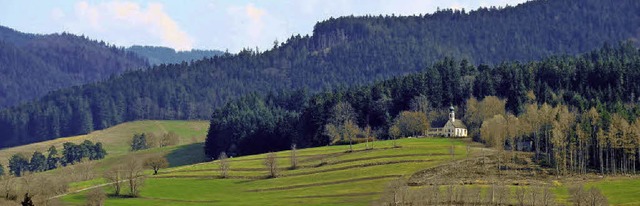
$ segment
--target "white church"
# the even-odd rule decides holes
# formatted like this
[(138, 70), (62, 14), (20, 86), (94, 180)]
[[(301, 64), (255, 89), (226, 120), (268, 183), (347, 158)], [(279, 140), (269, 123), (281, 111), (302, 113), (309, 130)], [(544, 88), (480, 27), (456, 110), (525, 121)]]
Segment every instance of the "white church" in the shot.
[(428, 132), (428, 136), (432, 136), (453, 137), (467, 137), (467, 129), (463, 122), (455, 119), (455, 115), (454, 108), (452, 105), (450, 108), (449, 119), (443, 127), (435, 128), (431, 128)]

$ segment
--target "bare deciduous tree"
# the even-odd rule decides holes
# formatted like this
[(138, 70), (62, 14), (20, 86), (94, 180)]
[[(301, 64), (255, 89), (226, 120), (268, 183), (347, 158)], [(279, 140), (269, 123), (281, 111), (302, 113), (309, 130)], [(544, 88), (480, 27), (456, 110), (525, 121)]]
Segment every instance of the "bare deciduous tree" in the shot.
[(78, 176), (76, 177), (80, 179), (77, 181), (84, 181), (88, 180), (93, 179), (95, 175), (94, 171), (94, 167), (95, 163), (85, 159), (79, 163), (78, 163), (70, 168), (75, 171)]
[[(365, 150), (369, 150), (370, 149), (369, 144), (369, 139), (373, 136), (371, 127), (368, 124), (363, 131), (363, 135), (365, 138)], [(372, 150), (372, 147), (371, 148)]]
[(608, 205), (608, 201), (606, 197), (601, 193), (599, 189), (592, 187), (588, 190), (584, 189), (583, 185), (575, 185), (577, 186), (569, 187), (569, 191), (573, 204), (577, 206), (591, 206), (595, 205), (602, 206)]
[(553, 193), (548, 186), (544, 186), (542, 193), (542, 206), (551, 206), (555, 205), (555, 197)]
[(527, 205), (526, 204), (526, 200), (527, 188), (523, 187), (516, 187), (515, 191), (515, 195), (516, 205), (521, 206)]
[(405, 180), (401, 178), (392, 181), (388, 183), (383, 192), (380, 200), (379, 200), (381, 205), (391, 205), (396, 206), (401, 205), (405, 205), (406, 202), (409, 202), (409, 190)]
[(577, 206), (584, 206), (585, 204), (586, 197), (586, 193), (584, 190), (584, 189), (583, 185), (579, 184), (580, 185), (576, 185), (569, 188), (569, 193), (571, 197), (572, 202)]
[(144, 184), (144, 178), (142, 162), (137, 158), (133, 156), (129, 156), (125, 161), (125, 165), (124, 169), (125, 173), (125, 177), (128, 183), (129, 189), (129, 195), (133, 197), (137, 197), (140, 191), (140, 187)]
[(290, 169), (296, 169), (298, 166), (297, 152), (297, 148), (296, 144), (292, 144), (291, 146), (290, 155), (290, 165), (291, 163)]
[(218, 158), (218, 161), (220, 174), (222, 178), (227, 178), (228, 176), (229, 165), (228, 158), (227, 154), (225, 152), (221, 152)]
[(171, 131), (171, 132), (166, 133), (160, 138), (159, 145), (161, 147), (171, 146), (174, 145), (178, 145), (180, 141), (180, 137), (174, 132)]
[(609, 204), (607, 199), (600, 191), (600, 190), (594, 187), (593, 187), (588, 191), (587, 200), (587, 205), (591, 205), (608, 206)]
[(160, 147), (160, 143), (161, 139), (154, 133), (146, 133), (146, 141), (149, 148), (153, 148)]
[(98, 187), (91, 190), (87, 193), (86, 201), (87, 201), (86, 205), (89, 206), (103, 206), (106, 199), (106, 195), (104, 191), (101, 187)]
[(16, 192), (14, 188), (15, 188), (15, 179), (11, 174), (7, 173), (4, 173), (6, 174), (2, 176), (1, 187), (2, 185), (2, 194), (5, 199), (10, 200), (15, 200), (17, 197), (15, 193)]
[(113, 187), (114, 191), (114, 195), (118, 196), (120, 194), (122, 186), (122, 182), (124, 179), (123, 174), (124, 170), (123, 166), (119, 165), (117, 165), (107, 170), (104, 174), (104, 178), (108, 180), (111, 184), (109, 184)]
[(265, 159), (264, 164), (269, 172), (269, 177), (272, 178), (276, 178), (278, 175), (277, 161), (277, 157), (276, 153), (271, 152), (267, 154)]

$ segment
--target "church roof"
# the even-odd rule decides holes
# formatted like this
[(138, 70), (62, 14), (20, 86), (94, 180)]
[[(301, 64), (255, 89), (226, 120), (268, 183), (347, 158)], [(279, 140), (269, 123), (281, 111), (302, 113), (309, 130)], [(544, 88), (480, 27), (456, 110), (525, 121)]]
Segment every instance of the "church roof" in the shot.
[(454, 128), (460, 128), (467, 129), (466, 125), (460, 120), (456, 120), (452, 122), (450, 121), (452, 120), (448, 120), (444, 125), (437, 125), (439, 126), (432, 125), (432, 128), (443, 128), (451, 122)]
[(462, 128), (466, 129), (466, 127), (464, 123), (462, 121), (458, 120), (459, 121), (454, 121), (452, 122), (454, 126), (454, 128)]

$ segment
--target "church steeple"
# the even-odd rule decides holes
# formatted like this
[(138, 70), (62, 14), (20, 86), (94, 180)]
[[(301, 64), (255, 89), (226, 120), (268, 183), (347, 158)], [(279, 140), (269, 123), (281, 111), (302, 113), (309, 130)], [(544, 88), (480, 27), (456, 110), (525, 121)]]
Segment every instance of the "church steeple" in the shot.
[(452, 106), (448, 109), (450, 109), (449, 118), (449, 119), (451, 122), (455, 122), (455, 116), (454, 107)]

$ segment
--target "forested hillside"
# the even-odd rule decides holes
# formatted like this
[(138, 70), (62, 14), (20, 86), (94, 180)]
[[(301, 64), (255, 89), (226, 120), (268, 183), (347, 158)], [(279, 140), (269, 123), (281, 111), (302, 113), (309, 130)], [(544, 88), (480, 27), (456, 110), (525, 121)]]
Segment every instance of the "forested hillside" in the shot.
[(132, 46), (126, 49), (128, 51), (133, 52), (143, 57), (147, 58), (151, 65), (170, 64), (185, 62), (189, 62), (224, 54), (224, 52), (216, 50), (199, 50), (195, 49), (188, 51), (176, 51), (172, 48), (152, 46), (139, 46), (135, 45), (137, 46)]
[[(398, 125), (402, 110), (423, 113), (428, 122), (441, 126), (446, 122), (449, 104), (458, 107), (456, 115), (466, 123), (472, 136), (477, 140), (500, 146), (500, 142), (515, 137), (521, 139), (543, 141), (536, 148), (544, 148), (550, 157), (551, 130), (558, 127), (551, 124), (556, 118), (556, 113), (547, 117), (549, 123), (541, 122), (532, 128), (543, 127), (538, 136), (527, 133), (517, 136), (506, 132), (480, 135), (480, 128), (486, 129), (485, 121), (497, 115), (519, 116), (521, 120), (530, 119), (522, 114), (543, 114), (538, 109), (538, 104), (544, 105), (541, 110), (564, 107), (575, 113), (585, 113), (592, 108), (602, 115), (602, 120), (597, 126), (606, 133), (618, 124), (610, 125), (612, 114), (617, 114), (619, 121), (634, 122), (640, 117), (639, 97), (640, 86), (640, 50), (627, 44), (612, 48), (608, 46), (578, 57), (558, 56), (528, 63), (508, 62), (493, 66), (481, 65), (477, 67), (470, 65), (466, 60), (458, 61), (448, 58), (433, 65), (418, 73), (396, 78), (371, 85), (310, 95), (305, 90), (263, 97), (254, 94), (231, 102), (213, 113), (205, 149), (211, 158), (223, 151), (236, 155), (253, 154), (288, 149), (291, 144), (305, 147), (326, 145), (341, 140), (331, 134), (333, 128), (339, 128), (339, 133), (346, 133), (353, 137), (373, 137), (388, 139), (394, 135), (390, 128)], [(487, 129), (497, 132), (507, 131), (501, 127), (507, 125), (503, 122)], [(574, 122), (559, 123), (569, 128)], [(556, 132), (553, 137), (565, 138)], [(640, 148), (637, 142), (630, 149)], [(485, 97), (492, 97), (480, 103)], [(612, 149), (618, 143), (612, 142)], [(567, 140), (565, 146), (573, 141)], [(500, 139), (499, 135), (508, 136)], [(523, 132), (527, 127), (521, 126)]]
[[(614, 44), (627, 40), (636, 41), (640, 24), (640, 2), (633, 0), (621, 0), (614, 3), (602, 0), (573, 1), (558, 0), (554, 1), (533, 1), (518, 6), (501, 9), (485, 8), (470, 12), (444, 10), (428, 15), (404, 17), (386, 16), (344, 17), (324, 21), (315, 25), (313, 36), (294, 36), (282, 43), (275, 43), (273, 48), (263, 52), (259, 51), (245, 50), (233, 55), (228, 54), (186, 64), (159, 65), (146, 71), (135, 71), (98, 83), (62, 90), (48, 95), (38, 101), (0, 112), (0, 130), (4, 131), (0, 145), (7, 146), (49, 139), (60, 136), (84, 133), (126, 121), (141, 119), (208, 119), (215, 108), (223, 105), (229, 101), (253, 92), (261, 94), (304, 88), (313, 93), (321, 90), (368, 83), (422, 70), (447, 56), (469, 59), (469, 65), (484, 63), (491, 65), (507, 60), (536, 60), (551, 54), (574, 54), (597, 48), (607, 41)], [(483, 83), (490, 84), (496, 78), (483, 67), (478, 69), (477, 79), (487, 79)], [(451, 103), (459, 104), (458, 97), (449, 97), (438, 102), (436, 106)], [(449, 82), (440, 89), (447, 91), (458, 91), (457, 83)], [(496, 91), (479, 89), (474, 91), (483, 96)], [(548, 82), (549, 86), (568, 86), (553, 82)], [(431, 74), (424, 74), (426, 79), (439, 78)], [(566, 72), (558, 68), (551, 68), (551, 72)], [(442, 90), (434, 89), (429, 91), (437, 92)]]
[(127, 70), (133, 70), (147, 67), (146, 60), (122, 49), (82, 37), (69, 34), (38, 35), (21, 33), (12, 29), (0, 26), (0, 108), (11, 106), (41, 97), (50, 91), (105, 79), (112, 75), (120, 74)]

